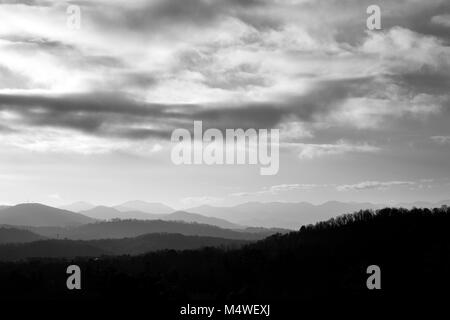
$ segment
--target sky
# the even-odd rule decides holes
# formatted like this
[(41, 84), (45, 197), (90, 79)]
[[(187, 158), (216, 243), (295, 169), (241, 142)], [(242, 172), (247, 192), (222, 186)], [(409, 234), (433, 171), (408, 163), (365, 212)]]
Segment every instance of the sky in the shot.
[[(40, 0), (0, 0), (0, 203), (40, 202), (52, 205), (60, 205), (82, 200), (98, 204), (111, 205), (134, 199), (165, 203), (178, 209), (206, 204), (225, 206), (251, 201), (305, 201), (320, 203), (330, 200), (387, 203), (423, 200), (436, 201), (450, 198), (450, 1), (446, 0), (392, 0), (388, 1), (334, 0), (122, 0), (62, 1)], [(221, 130), (238, 128), (279, 129), (280, 164), (278, 174), (263, 176), (256, 165), (175, 165), (171, 159), (171, 133), (178, 128), (192, 129), (194, 121), (202, 121), (204, 126)], [(374, 4), (381, 8), (381, 30), (368, 30), (366, 8)]]

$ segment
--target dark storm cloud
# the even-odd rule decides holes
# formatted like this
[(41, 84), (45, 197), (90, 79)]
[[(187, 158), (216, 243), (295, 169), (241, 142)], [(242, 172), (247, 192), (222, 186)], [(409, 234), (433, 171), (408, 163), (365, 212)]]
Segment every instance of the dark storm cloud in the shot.
[[(450, 2), (446, 0), (421, 1), (403, 0), (379, 0), (375, 2), (371, 0), (317, 0), (299, 4), (300, 10), (310, 10), (316, 14), (327, 11), (330, 12), (336, 12), (336, 17), (343, 16), (347, 19), (339, 19), (335, 21), (330, 16), (330, 21), (334, 21), (333, 27), (335, 39), (339, 42), (347, 43), (356, 46), (364, 41), (366, 37), (366, 22), (368, 15), (365, 10), (371, 5), (378, 5), (381, 10), (381, 25), (383, 30), (388, 30), (396, 26), (403, 27), (418, 33), (437, 37), (450, 43), (450, 35), (449, 28), (432, 22), (433, 16), (450, 14)], [(323, 26), (327, 25), (326, 19)]]
[(73, 94), (61, 96), (21, 95), (0, 95), (0, 110), (6, 110), (18, 113), (26, 124), (34, 126), (49, 126), (76, 129), (83, 132), (94, 134), (102, 134), (107, 131), (105, 126), (109, 124), (128, 123), (138, 122), (143, 117), (151, 119), (161, 117), (163, 113), (161, 106), (155, 105), (151, 108), (139, 103), (128, 97), (112, 93), (97, 93), (93, 94)]
[[(336, 81), (325, 81), (317, 85), (315, 89), (301, 96), (289, 97), (273, 102), (253, 102), (238, 104), (205, 105), (195, 104), (167, 104), (149, 103), (138, 101), (125, 94), (115, 93), (105, 93), (73, 94), (55, 96), (33, 95), (0, 94), (0, 110), (7, 110), (20, 115), (23, 123), (32, 126), (45, 126), (74, 129), (87, 133), (97, 135), (110, 135), (133, 139), (139, 139), (151, 137), (168, 137), (172, 129), (179, 127), (191, 127), (194, 120), (203, 120), (206, 127), (212, 127), (220, 129), (233, 128), (272, 128), (276, 126), (285, 118), (295, 118), (308, 122), (314, 122), (331, 111), (347, 98), (361, 96), (366, 94), (373, 79), (367, 78), (359, 78)], [(157, 129), (135, 128), (136, 125), (150, 125)]]
[(158, 83), (158, 79), (156, 75), (144, 72), (136, 72), (138, 71), (132, 72), (125, 72), (119, 76), (121, 85), (129, 87), (145, 89), (153, 86)]
[[(320, 0), (295, 3), (283, 2), (274, 2), (263, 0), (209, 0), (160, 0), (147, 2), (139, 5), (131, 6), (115, 3), (90, 3), (86, 1), (75, 1), (69, 2), (82, 6), (88, 14), (92, 16), (91, 21), (106, 28), (122, 31), (146, 32), (150, 34), (156, 34), (165, 28), (188, 25), (202, 27), (207, 27), (221, 21), (226, 17), (233, 17), (259, 30), (281, 30), (287, 22), (286, 17), (276, 14), (276, 10), (283, 10), (287, 13), (293, 12), (306, 13), (320, 17), (320, 21), (307, 27), (309, 31), (314, 31), (319, 37), (324, 34), (323, 28), (333, 28), (335, 39), (339, 42), (344, 42), (355, 45), (364, 40), (366, 33), (367, 7), (374, 4), (379, 5), (381, 9), (382, 29), (387, 30), (395, 26), (403, 27), (424, 34), (436, 36), (450, 41), (448, 27), (431, 22), (434, 16), (450, 13), (450, 3), (444, 0), (438, 1), (380, 0), (375, 3), (370, 0)], [(323, 17), (324, 12), (334, 13)]]
[[(251, 126), (270, 125), (275, 124), (284, 112), (270, 105), (259, 105), (251, 104), (231, 109), (227, 106), (217, 107), (213, 110), (201, 105), (160, 104), (139, 102), (125, 95), (104, 93), (91, 93), (91, 94), (55, 96), (24, 95), (0, 95), (0, 110), (7, 110), (19, 114), (24, 123), (31, 126), (46, 126), (75, 129), (89, 134), (121, 136), (125, 138), (136, 139), (151, 137), (170, 137), (169, 131), (179, 126), (189, 127), (193, 120), (202, 120), (217, 127)], [(133, 125), (151, 125), (163, 129), (133, 129)]]
[(388, 76), (392, 82), (416, 94), (424, 93), (434, 95), (445, 95), (449, 94), (450, 84), (450, 74), (448, 70), (435, 68), (425, 65), (413, 72), (400, 73)]
[(423, 2), (423, 4), (419, 6), (417, 10), (413, 10), (408, 14), (395, 13), (391, 15), (387, 15), (383, 20), (384, 28), (390, 28), (394, 26), (400, 26), (422, 34), (434, 36), (446, 41), (448, 46), (450, 43), (450, 28), (437, 24), (432, 21), (433, 17), (440, 15), (450, 14), (450, 1), (442, 1), (438, 3), (431, 3)]
[(126, 69), (121, 69), (113, 72), (109, 72), (107, 77), (98, 79), (90, 80), (89, 85), (90, 88), (95, 88), (96, 91), (105, 91), (132, 92), (148, 90), (158, 84), (160, 80), (158, 76), (151, 72), (137, 71), (129, 71)]
[[(232, 0), (224, 1), (218, 0), (214, 1), (198, 0), (160, 0), (146, 3), (142, 5), (133, 7), (125, 6), (118, 7), (114, 4), (102, 4), (102, 6), (87, 6), (87, 9), (91, 9), (90, 13), (93, 17), (93, 21), (106, 27), (139, 32), (147, 32), (154, 33), (164, 28), (176, 25), (189, 25), (203, 27), (210, 25), (227, 16), (232, 16), (256, 27), (266, 27), (274, 24), (273, 19), (269, 17), (265, 18), (245, 13), (255, 8), (267, 6), (270, 2), (263, 0)], [(117, 15), (117, 10), (120, 10), (120, 15)]]

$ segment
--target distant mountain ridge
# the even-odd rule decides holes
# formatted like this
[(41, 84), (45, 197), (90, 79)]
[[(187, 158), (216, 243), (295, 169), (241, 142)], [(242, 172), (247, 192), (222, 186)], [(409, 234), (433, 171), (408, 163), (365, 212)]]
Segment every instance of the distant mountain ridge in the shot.
[(65, 258), (88, 257), (96, 257), (116, 255), (136, 255), (161, 250), (189, 250), (198, 249), (206, 247), (220, 247), (237, 248), (249, 243), (249, 241), (228, 239), (213, 237), (187, 236), (179, 234), (146, 234), (137, 237), (117, 239), (85, 240), (56, 240), (52, 239), (44, 240), (41, 239), (33, 242), (0, 244), (0, 261), (16, 261), (31, 258)]
[(16, 261), (31, 258), (64, 258), (87, 257), (96, 257), (109, 254), (109, 253), (86, 242), (80, 242), (68, 240), (43, 240), (27, 243), (17, 243), (0, 245), (0, 261)]
[(13, 243), (24, 243), (36, 241), (45, 239), (45, 237), (36, 234), (30, 231), (26, 230), (9, 227), (0, 227), (0, 244)]
[(231, 247), (235, 248), (252, 242), (251, 241), (201, 236), (189, 236), (178, 234), (153, 233), (151, 234), (146, 234), (132, 238), (112, 239), (90, 240), (89, 244), (111, 253), (120, 255), (123, 254), (128, 254), (132, 255), (141, 254), (153, 251), (164, 250), (185, 250), (198, 249), (204, 247)]
[(222, 218), (210, 217), (194, 213), (187, 212), (183, 211), (178, 211), (165, 216), (163, 220), (170, 221), (181, 221), (205, 224), (217, 226), (222, 228), (231, 229), (243, 229), (246, 227), (236, 224), (232, 223)]
[[(227, 229), (243, 229), (247, 227), (256, 228), (276, 228), (296, 230), (305, 225), (311, 224), (344, 214), (367, 209), (375, 210), (385, 207), (401, 207), (410, 208), (415, 207), (424, 208), (439, 207), (443, 205), (450, 205), (450, 199), (434, 203), (423, 201), (390, 205), (367, 203), (330, 201), (319, 205), (315, 205), (307, 202), (271, 202), (267, 203), (249, 202), (230, 207), (201, 206), (192, 208), (187, 211), (175, 211), (171, 208), (159, 203), (150, 203), (136, 200), (127, 202), (115, 207), (97, 206), (77, 213), (40, 204), (21, 204), (14, 206), (0, 207), (0, 224), (20, 226), (67, 227), (91, 223), (97, 220), (127, 219), (150, 220), (181, 221), (212, 225)], [(84, 202), (72, 204), (74, 209), (89, 208), (91, 204)], [(161, 214), (151, 212), (147, 210), (158, 210), (166, 212)]]
[(60, 227), (75, 226), (94, 222), (96, 220), (81, 214), (44, 205), (37, 203), (26, 203), (17, 205), (0, 210), (0, 224), (20, 226), (51, 226)]
[[(130, 299), (134, 306), (140, 298), (158, 302), (175, 301), (181, 297), (189, 301), (198, 301), (199, 297), (213, 301), (225, 297), (237, 301), (285, 301), (290, 304), (294, 303), (295, 315), (305, 314), (303, 307), (314, 302), (314, 315), (321, 308), (332, 306), (331, 311), (342, 307), (347, 314), (362, 297), (365, 310), (374, 306), (373, 301), (382, 302), (378, 306), (388, 302), (389, 311), (401, 301), (401, 313), (412, 303), (422, 304), (427, 296), (432, 298), (429, 311), (438, 304), (445, 306), (450, 280), (448, 272), (450, 268), (448, 227), (450, 223), (450, 207), (432, 210), (416, 209), (412, 210), (387, 208), (375, 212), (367, 210), (318, 223), (284, 235), (276, 235), (234, 250), (209, 249), (180, 251), (166, 250), (136, 256), (102, 257), (95, 259), (71, 259), (70, 264), (80, 265), (84, 279), (88, 279), (88, 285), (84, 286), (81, 298), (88, 302), (94, 297), (101, 297), (100, 303), (120, 302)], [(1, 262), (0, 274), (2, 286), (11, 290), (0, 290), (0, 297), (3, 301), (12, 296), (21, 301), (31, 292), (36, 299), (73, 302), (74, 295), (64, 287), (66, 279), (64, 271), (69, 262), (65, 259), (43, 259), (18, 263)], [(166, 235), (149, 235), (149, 241), (145, 235), (136, 239), (124, 239), (122, 248), (119, 241), (91, 241), (87, 242), (56, 240), (35, 242), (30, 244), (0, 246), (0, 255), (6, 260), (16, 260), (28, 255), (46, 254), (51, 246), (53, 257), (57, 254), (64, 257), (76, 255), (91, 256), (124, 248), (141, 250), (141, 239), (146, 245)], [(368, 291), (366, 284), (370, 275), (365, 271), (374, 263), (382, 264), (381, 283), (382, 292)], [(192, 240), (176, 236), (176, 245)]]
[(89, 210), (79, 212), (82, 214), (95, 219), (102, 220), (122, 219), (123, 220), (131, 219), (146, 220), (181, 221), (212, 225), (228, 229), (243, 229), (244, 227), (219, 218), (205, 216), (198, 214), (190, 213), (182, 211), (178, 211), (168, 214), (154, 214), (137, 211), (120, 211), (115, 208), (103, 206), (99, 206)]
[(72, 227), (19, 227), (28, 230), (45, 237), (52, 238), (79, 240), (112, 239), (134, 237), (151, 233), (171, 233), (192, 236), (216, 237), (220, 238), (242, 240), (258, 240), (281, 231), (276, 229), (250, 230), (235, 230), (220, 228), (212, 225), (174, 221), (152, 220), (114, 220), (112, 221), (104, 221)]
[(127, 219), (132, 219), (147, 220), (152, 218), (152, 215), (144, 212), (138, 211), (128, 211), (126, 212), (117, 210), (116, 208), (104, 206), (97, 206), (89, 210), (79, 212), (89, 217), (100, 220), (122, 219), (126, 220)]
[(121, 212), (127, 212), (136, 211), (153, 214), (167, 214), (176, 211), (172, 208), (162, 203), (141, 201), (142, 200), (135, 200), (131, 201), (128, 201), (118, 205), (112, 206), (98, 205), (98, 206), (88, 202), (82, 201), (75, 202), (61, 207), (59, 208), (62, 209), (77, 212), (88, 211), (98, 207), (111, 208)]
[(224, 207), (202, 206), (188, 209), (191, 211), (203, 215), (213, 217), (221, 217), (233, 223), (250, 226), (267, 228), (274, 227), (292, 229), (298, 229), (303, 225), (310, 224), (329, 219), (336, 216), (347, 213), (351, 213), (363, 209), (379, 209), (381, 206), (368, 203), (344, 203), (335, 201), (331, 201), (320, 205), (315, 205), (305, 202), (292, 203), (274, 202), (267, 203), (251, 202), (242, 204), (232, 207)]
[(322, 204), (316, 205), (306, 202), (270, 202), (266, 203), (256, 202), (249, 202), (230, 207), (217, 207), (205, 205), (188, 209), (188, 211), (211, 217), (219, 217), (236, 224), (256, 227), (273, 228), (299, 229), (302, 225), (306, 225), (329, 219), (340, 215), (368, 209), (376, 210), (386, 207), (403, 207), (407, 208), (418, 207), (435, 208), (444, 205), (450, 205), (450, 200), (446, 200), (434, 203), (428, 202), (401, 203), (390, 205), (368, 203), (329, 201)]

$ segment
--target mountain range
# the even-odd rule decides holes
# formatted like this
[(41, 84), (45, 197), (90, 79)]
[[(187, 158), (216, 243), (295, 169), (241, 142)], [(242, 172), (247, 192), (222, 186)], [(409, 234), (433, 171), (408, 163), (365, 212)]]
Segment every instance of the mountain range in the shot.
[[(314, 308), (315, 315), (324, 306), (323, 301), (339, 301), (332, 309), (343, 308), (348, 313), (362, 297), (366, 309), (372, 307), (374, 301), (391, 306), (402, 300), (400, 312), (412, 303), (421, 304), (429, 296), (434, 303), (445, 305), (450, 283), (449, 272), (450, 268), (448, 227), (450, 223), (450, 207), (431, 210), (417, 209), (413, 210), (385, 208), (376, 212), (366, 210), (304, 227), (299, 230), (282, 235), (278, 234), (253, 243), (187, 236), (172, 234), (153, 234), (127, 239), (90, 241), (48, 240), (19, 244), (0, 245), (0, 264), (1, 302), (14, 296), (22, 304), (25, 297), (52, 302), (69, 302), (101, 298), (102, 307), (113, 300), (122, 303), (128, 299), (135, 306), (137, 300), (148, 308), (148, 300), (161, 304), (182, 299), (189, 301), (228, 299), (232, 301), (285, 301), (290, 304), (294, 303), (295, 311), (304, 314), (303, 305), (318, 301)], [(85, 285), (79, 295), (67, 290), (65, 270), (70, 263), (80, 266)], [(381, 275), (381, 290), (368, 290), (369, 279), (373, 278), (369, 271), (373, 266), (378, 274), (378, 284)], [(161, 245), (181, 249), (209, 247), (213, 246), (240, 247), (235, 250), (222, 250), (218, 248), (206, 248), (199, 250), (159, 250)], [(43, 258), (18, 261), (33, 257)]]
[[(349, 213), (365, 209), (379, 209), (387, 206), (382, 204), (332, 201), (317, 205), (306, 202), (273, 202), (267, 203), (251, 202), (229, 207), (218, 207), (206, 205), (192, 208), (185, 211), (178, 211), (159, 203), (150, 203), (136, 200), (127, 202), (113, 207), (101, 206), (95, 206), (86, 202), (78, 202), (60, 209), (38, 204), (22, 204), (14, 206), (6, 206), (0, 207), (0, 224), (50, 227), (69, 227), (92, 223), (100, 220), (123, 219), (178, 221), (205, 224), (227, 229), (243, 230), (247, 227), (260, 228), (276, 228), (296, 230), (302, 226), (325, 220), (342, 214)], [(433, 203), (429, 202), (400, 203), (389, 207), (402, 207), (409, 208), (416, 207), (423, 208), (440, 207), (444, 205), (450, 205), (450, 200)], [(66, 210), (71, 207), (74, 211)]]
[(198, 214), (190, 213), (182, 211), (178, 211), (167, 214), (155, 214), (138, 211), (120, 211), (114, 207), (98, 206), (89, 210), (79, 212), (82, 214), (95, 219), (102, 220), (120, 219), (124, 220), (128, 219), (149, 220), (181, 221), (196, 223), (207, 224), (229, 229), (242, 229), (243, 227), (239, 225), (231, 223), (223, 219), (213, 217), (209, 217)]
[(20, 226), (45, 226), (62, 227), (75, 226), (95, 222), (95, 219), (86, 216), (81, 214), (44, 205), (37, 203), (27, 203), (23, 204), (19, 204), (15, 206), (7, 207), (0, 210), (0, 224)]
[(110, 221), (103, 221), (72, 227), (47, 227), (25, 226), (16, 227), (31, 231), (37, 234), (48, 238), (59, 239), (84, 240), (109, 239), (115, 239), (138, 236), (151, 233), (167, 233), (197, 236), (216, 237), (229, 239), (246, 240), (258, 240), (279, 232), (287, 232), (287, 230), (273, 229), (248, 229), (234, 230), (221, 228), (207, 224), (191, 223), (176, 221), (150, 220), (114, 220)]
[[(0, 261), (14, 261), (32, 258), (64, 258), (87, 257), (96, 257), (116, 255), (136, 255), (161, 250), (187, 250), (198, 249), (206, 247), (216, 247), (237, 248), (245, 244), (250, 243), (249, 241), (228, 239), (213, 237), (189, 236), (178, 234), (157, 234), (147, 234), (136, 237), (117, 239), (106, 239), (85, 241), (77, 240), (69, 240), (65, 239), (61, 240), (49, 239), (42, 240), (43, 238), (35, 234), (36, 240), (32, 241), (9, 242), (5, 244), (0, 242)], [(16, 232), (29, 233), (30, 236), (34, 233), (25, 230), (15, 230)], [(1, 241), (4, 230), (0, 228), (0, 241)]]
[(316, 222), (325, 220), (342, 214), (355, 212), (364, 209), (379, 209), (381, 206), (368, 203), (346, 203), (334, 201), (330, 201), (320, 205), (315, 205), (306, 202), (292, 203), (276, 202), (266, 203), (252, 202), (246, 203), (232, 207), (223, 207), (203, 206), (191, 208), (188, 210), (202, 215), (213, 217), (220, 217), (236, 224), (258, 227), (272, 227), (292, 229), (298, 229), (303, 225), (311, 224)]
[(369, 203), (329, 201), (322, 204), (316, 205), (306, 202), (272, 202), (266, 203), (254, 202), (250, 202), (231, 207), (217, 207), (205, 205), (188, 209), (187, 211), (211, 217), (219, 217), (235, 224), (248, 226), (268, 228), (298, 229), (303, 225), (313, 224), (317, 222), (326, 220), (344, 214), (369, 209), (375, 210), (387, 207), (422, 208), (438, 208), (444, 205), (450, 205), (450, 200), (433, 203), (429, 202), (401, 203), (393, 205), (377, 204)]
[[(134, 201), (129, 201), (113, 206), (107, 208), (112, 208), (120, 212), (140, 212), (154, 214), (168, 214), (177, 211), (172, 208), (166, 205), (161, 203), (151, 202), (147, 202), (139, 200), (132, 200)], [(99, 206), (83, 201), (79, 201), (59, 208), (71, 211), (76, 212), (88, 211), (95, 208), (102, 208), (107, 206)]]
[(19, 229), (10, 227), (0, 227), (0, 246), (1, 244), (10, 243), (24, 243), (36, 241), (45, 239), (45, 237), (39, 235), (28, 230)]

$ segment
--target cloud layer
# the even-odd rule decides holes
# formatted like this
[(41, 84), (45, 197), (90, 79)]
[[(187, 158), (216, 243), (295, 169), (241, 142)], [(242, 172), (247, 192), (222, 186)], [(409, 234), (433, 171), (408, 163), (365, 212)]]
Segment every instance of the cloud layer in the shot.
[[(0, 2), (0, 148), (8, 151), (7, 165), (13, 165), (25, 153), (45, 155), (73, 154), (78, 155), (118, 154), (128, 156), (138, 153), (153, 156), (169, 149), (171, 132), (178, 127), (192, 130), (193, 121), (202, 120), (204, 128), (233, 129), (280, 129), (282, 154), (281, 172), (301, 172), (302, 166), (320, 166), (316, 173), (329, 172), (330, 180), (337, 179), (335, 165), (339, 163), (349, 181), (368, 181), (357, 185), (341, 182), (342, 190), (375, 190), (388, 187), (369, 174), (373, 166), (386, 173), (384, 181), (407, 182), (419, 170), (425, 176), (444, 176), (449, 155), (450, 117), (450, 3), (446, 0), (380, 0), (382, 30), (369, 31), (366, 27), (366, 9), (372, 1), (302, 0), (151, 0), (100, 0), (88, 1), (19, 0)], [(305, 184), (300, 175), (294, 181), (286, 174), (269, 189), (250, 185), (246, 190), (262, 190), (268, 194), (283, 194), (282, 190), (314, 190), (316, 186), (334, 184), (329, 182), (314, 182), (313, 176)], [(68, 28), (68, 6), (81, 8), (80, 30)]]

